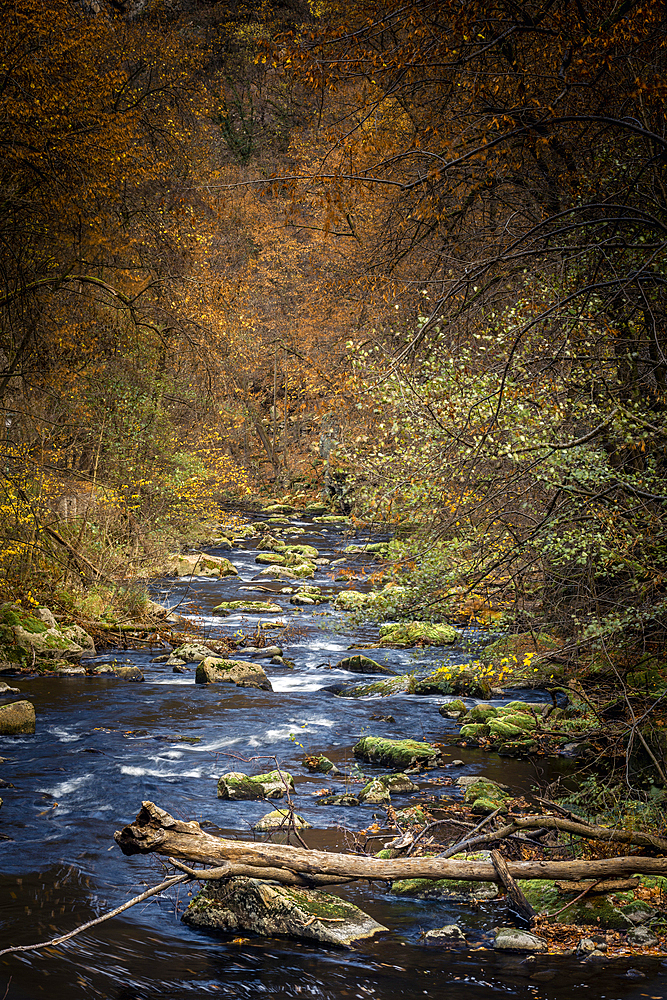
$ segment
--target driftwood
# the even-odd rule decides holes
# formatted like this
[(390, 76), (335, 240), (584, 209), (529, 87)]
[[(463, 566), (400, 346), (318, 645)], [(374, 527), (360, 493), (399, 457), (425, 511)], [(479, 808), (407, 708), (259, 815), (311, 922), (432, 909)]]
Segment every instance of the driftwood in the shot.
[(507, 862), (496, 849), (491, 852), (491, 859), (494, 867), (505, 889), (508, 896), (517, 912), (530, 924), (536, 915), (535, 911), (510, 873), (508, 869)]
[[(291, 885), (328, 885), (357, 879), (390, 881), (409, 878), (450, 879), (504, 883), (493, 863), (429, 857), (382, 859), (367, 856), (324, 852), (274, 844), (238, 841), (215, 837), (202, 831), (198, 823), (177, 820), (153, 803), (145, 801), (134, 823), (115, 833), (114, 838), (126, 855), (155, 852), (194, 863), (218, 866), (217, 878), (226, 878), (241, 874)], [(639, 874), (667, 876), (667, 858), (652, 858), (631, 856), (589, 861), (580, 860), (562, 861), (535, 860), (507, 862), (507, 870), (513, 879), (540, 879), (595, 880)]]

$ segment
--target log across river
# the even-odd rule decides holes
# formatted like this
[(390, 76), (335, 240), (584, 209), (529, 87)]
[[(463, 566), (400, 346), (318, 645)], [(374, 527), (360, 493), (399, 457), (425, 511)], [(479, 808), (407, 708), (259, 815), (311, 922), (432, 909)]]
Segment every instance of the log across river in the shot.
[[(0, 812), (0, 948), (46, 940), (94, 918), (164, 880), (168, 854), (153, 851), (125, 856), (113, 839), (115, 830), (133, 826), (142, 801), (156, 803), (179, 824), (198, 819), (200, 834), (211, 840), (209, 829), (242, 852), (244, 866), (263, 849), (250, 830), (274, 803), (217, 799), (216, 782), (224, 771), (264, 772), (276, 760), (296, 778), (295, 807), (313, 826), (302, 833), (311, 855), (333, 856), (339, 869), (325, 880), (357, 879), (335, 889), (392, 931), (353, 955), (278, 939), (215, 937), (184, 925), (180, 918), (195, 886), (177, 886), (54, 950), (0, 958), (0, 995), (10, 1000), (63, 997), (73, 1000), (169, 1000), (255, 997), (404, 1000), (408, 998), (567, 1000), (577, 990), (616, 1000), (665, 995), (660, 965), (634, 957), (609, 970), (582, 964), (577, 958), (559, 960), (557, 975), (548, 956), (524, 967), (521, 956), (505, 957), (489, 949), (494, 927), (510, 922), (503, 902), (465, 904), (395, 897), (384, 880), (398, 870), (385, 861), (368, 874), (350, 869), (369, 862), (350, 853), (350, 833), (384, 818), (384, 810), (371, 806), (320, 805), (320, 791), (344, 790), (343, 780), (307, 772), (303, 755), (324, 753), (348, 774), (355, 764), (351, 749), (363, 734), (440, 741), (457, 730), (437, 713), (441, 697), (397, 694), (385, 699), (336, 697), (339, 685), (365, 679), (334, 668), (341, 659), (378, 640), (377, 626), (352, 627), (328, 604), (297, 610), (277, 584), (258, 577), (256, 539), (218, 554), (231, 558), (240, 576), (156, 581), (154, 599), (175, 606), (209, 638), (256, 632), (281, 647), (294, 669), (262, 660), (274, 691), (195, 684), (193, 665), (183, 674), (153, 660), (164, 648), (102, 653), (95, 662), (113, 659), (141, 667), (144, 683), (90, 676), (5, 678), (36, 706), (36, 735), (0, 738), (2, 808)], [(524, 793), (576, 768), (568, 759), (515, 760), (453, 745), (444, 766), (414, 776), (421, 791), (392, 797), (396, 809), (439, 798), (448, 803), (462, 795), (452, 779), (460, 775), (485, 775)], [(291, 519), (299, 542), (314, 545), (331, 562), (344, 557), (352, 573), (373, 568), (368, 557), (343, 552), (353, 539), (341, 525), (318, 524), (308, 517)], [(478, 638), (469, 630), (453, 649), (372, 650), (371, 656), (397, 673), (427, 672), (447, 657), (460, 664), (471, 659), (462, 642)], [(454, 952), (424, 946), (423, 931), (458, 922), (470, 945)], [(282, 613), (217, 616), (212, 609), (222, 601), (241, 598), (278, 603)], [(334, 580), (341, 568), (322, 565), (312, 582), (329, 594), (365, 583)], [(281, 862), (274, 870), (313, 880), (316, 876), (296, 869), (294, 849), (276, 844)], [(546, 700), (544, 693), (522, 692), (523, 699)], [(625, 975), (630, 966), (647, 977), (634, 980)], [(205, 853), (207, 864), (232, 863)], [(361, 765), (370, 775), (382, 769)]]

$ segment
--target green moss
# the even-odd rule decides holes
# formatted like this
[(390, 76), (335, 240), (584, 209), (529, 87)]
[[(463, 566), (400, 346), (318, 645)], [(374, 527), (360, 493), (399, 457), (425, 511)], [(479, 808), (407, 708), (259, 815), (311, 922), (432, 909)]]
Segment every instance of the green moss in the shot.
[(403, 648), (416, 645), (446, 645), (456, 642), (460, 637), (458, 631), (451, 626), (444, 624), (434, 624), (423, 622), (404, 622), (393, 624), (387, 624), (380, 626), (380, 645), (388, 645)]
[(361, 684), (350, 687), (341, 692), (340, 697), (357, 698), (373, 696), (387, 696), (408, 690), (411, 679), (407, 676), (400, 676), (394, 678)]
[(402, 769), (416, 763), (425, 764), (438, 762), (439, 752), (437, 748), (427, 743), (410, 740), (396, 740), (386, 739), (379, 737), (365, 736), (353, 748), (354, 755), (361, 759), (371, 762)]
[(471, 708), (463, 720), (464, 723), (485, 723), (490, 719), (496, 717), (498, 714), (498, 708), (491, 706), (485, 706), (477, 705)]
[(464, 724), (460, 730), (460, 735), (463, 737), (469, 737), (477, 739), (489, 736), (489, 730), (488, 726), (482, 723)]

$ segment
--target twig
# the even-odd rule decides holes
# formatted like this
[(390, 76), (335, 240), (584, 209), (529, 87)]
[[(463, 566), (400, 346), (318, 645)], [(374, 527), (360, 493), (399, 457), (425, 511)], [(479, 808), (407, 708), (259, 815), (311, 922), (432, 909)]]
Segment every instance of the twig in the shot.
[(559, 910), (552, 914), (545, 915), (550, 919), (558, 915), (578, 901), (592, 889), (599, 884), (601, 880), (597, 880), (591, 884), (587, 885), (585, 889), (578, 895)]
[(65, 934), (46, 941), (35, 944), (10, 947), (0, 951), (0, 956), (7, 954), (32, 951), (54, 946), (63, 943), (84, 931), (108, 920), (146, 899), (163, 891), (178, 883), (190, 881), (191, 877), (188, 873), (187, 875), (174, 876), (128, 901), (105, 915), (92, 920)]

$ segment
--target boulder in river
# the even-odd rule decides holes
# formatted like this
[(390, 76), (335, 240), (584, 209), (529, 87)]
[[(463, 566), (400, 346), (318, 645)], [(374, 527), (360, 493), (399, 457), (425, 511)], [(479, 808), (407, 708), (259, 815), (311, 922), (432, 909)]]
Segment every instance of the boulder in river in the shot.
[(235, 800), (259, 800), (269, 798), (282, 798), (289, 791), (294, 792), (294, 782), (292, 777), (288, 772), (275, 770), (255, 776), (249, 776), (241, 772), (229, 772), (222, 775), (218, 780), (217, 791), (217, 798)]
[(498, 783), (481, 776), (475, 780), (465, 784), (464, 802), (471, 805), (473, 813), (483, 815), (499, 809), (501, 814), (507, 813), (507, 803), (512, 800), (512, 795), (507, 793)]
[(285, 565), (286, 561), (286, 556), (281, 553), (273, 552), (260, 552), (255, 558), (255, 562), (259, 564), (278, 565)]
[(485, 672), (481, 665), (472, 663), (462, 666), (451, 664), (446, 664), (414, 683), (412, 691), (416, 695), (449, 694), (462, 694), (470, 697), (483, 698), (489, 698), (491, 694), (490, 686)]
[(235, 613), (248, 613), (255, 614), (259, 613), (280, 614), (283, 609), (278, 605), (270, 602), (250, 601), (226, 601), (213, 608), (214, 612), (220, 615), (227, 615)]
[(165, 661), (172, 666), (177, 659), (183, 663), (200, 662), (208, 657), (215, 656), (215, 651), (202, 644), (192, 643), (184, 643), (173, 650), (170, 657)]
[(95, 675), (106, 675), (120, 678), (127, 681), (138, 682), (143, 682), (145, 679), (143, 673), (138, 666), (123, 665), (111, 663), (98, 665), (94, 670)]
[(273, 690), (271, 684), (264, 670), (257, 664), (252, 662), (209, 657), (199, 663), (196, 670), (195, 683), (202, 684), (230, 683), (242, 687), (251, 687), (269, 691)]
[(293, 825), (295, 829), (299, 830), (312, 828), (312, 825), (303, 817), (296, 813), (292, 813), (292, 817), (290, 821), (290, 810), (286, 809), (276, 809), (266, 814), (251, 827), (257, 832), (286, 831)]
[(209, 882), (191, 902), (183, 918), (188, 925), (232, 933), (246, 931), (269, 936), (277, 935), (335, 946), (350, 947), (388, 929), (351, 903), (336, 896), (316, 890), (275, 885), (238, 875), (225, 882)]
[(0, 735), (12, 735), (33, 734), (35, 730), (35, 711), (32, 703), (26, 700), (22, 700), (0, 706)]
[(75, 625), (67, 627), (60, 626), (47, 608), (40, 608), (34, 613), (29, 613), (17, 605), (5, 604), (0, 607), (0, 660), (21, 667), (31, 666), (36, 660), (65, 659), (71, 661), (79, 661), (83, 655), (95, 655), (94, 639), (82, 628)]
[(353, 748), (354, 756), (369, 762), (402, 769), (417, 764), (425, 765), (430, 764), (436, 764), (440, 762), (440, 751), (429, 743), (412, 740), (397, 740), (365, 735)]
[[(422, 899), (438, 899), (454, 902), (464, 902), (485, 901), (495, 899), (499, 896), (499, 888), (496, 883), (451, 879), (433, 879), (413, 878), (394, 881), (391, 887), (391, 892), (399, 895)], [(453, 857), (457, 859), (480, 861), (490, 861), (490, 851), (480, 851), (473, 854), (462, 853)]]
[(389, 789), (379, 778), (374, 778), (363, 787), (358, 794), (359, 801), (367, 804), (380, 805), (389, 805), (391, 801)]
[(400, 675), (391, 678), (344, 687), (335, 692), (339, 697), (352, 698), (375, 697), (385, 697), (406, 691), (410, 688), (412, 680), (411, 675)]
[(497, 929), (494, 944), (494, 949), (499, 951), (522, 952), (539, 953), (548, 951), (548, 945), (545, 939), (539, 937), (522, 929), (511, 927)]
[(340, 669), (356, 673), (375, 674), (382, 674), (395, 676), (395, 672), (385, 665), (381, 664), (370, 658), (360, 654), (346, 657), (340, 661), (335, 665), (335, 669)]
[(0, 680), (0, 697), (11, 696), (16, 694), (20, 694), (20, 689), (9, 686), (6, 682)]
[(392, 646), (403, 648), (419, 645), (447, 645), (456, 642), (460, 637), (459, 631), (449, 625), (424, 622), (402, 622), (385, 624), (380, 626), (380, 644), (384, 646)]
[(196, 575), (216, 577), (237, 576), (239, 571), (227, 558), (198, 552), (183, 554), (176, 554), (170, 557), (168, 568), (169, 575), (175, 575), (179, 577)]
[(310, 772), (317, 772), (325, 774), (329, 774), (333, 776), (340, 773), (335, 764), (325, 756), (321, 754), (317, 756), (308, 756), (302, 761)]
[(466, 944), (465, 936), (457, 924), (449, 924), (441, 927), (432, 929), (426, 932), (423, 939), (429, 944), (446, 945)]

